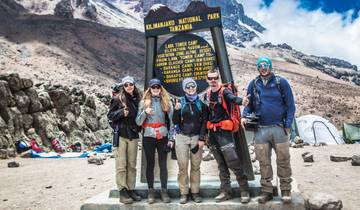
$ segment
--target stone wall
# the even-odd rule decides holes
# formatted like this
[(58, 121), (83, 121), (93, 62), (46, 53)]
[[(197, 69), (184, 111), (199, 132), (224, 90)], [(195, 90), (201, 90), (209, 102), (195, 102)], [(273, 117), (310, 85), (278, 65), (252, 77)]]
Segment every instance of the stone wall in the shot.
[(97, 140), (104, 142), (106, 140), (111, 140), (111, 131), (106, 118), (110, 96), (98, 94), (89, 94), (77, 88), (71, 88), (58, 85), (53, 85), (42, 83), (34, 85), (32, 80), (24, 78), (20, 78), (18, 74), (12, 74), (8, 75), (0, 75), (0, 148), (14, 147), (15, 141), (19, 139), (28, 139), (35, 138), (40, 145), (49, 146), (51, 139), (55, 138), (62, 139), (65, 143), (69, 145), (77, 141), (81, 142), (84, 146), (89, 146)]

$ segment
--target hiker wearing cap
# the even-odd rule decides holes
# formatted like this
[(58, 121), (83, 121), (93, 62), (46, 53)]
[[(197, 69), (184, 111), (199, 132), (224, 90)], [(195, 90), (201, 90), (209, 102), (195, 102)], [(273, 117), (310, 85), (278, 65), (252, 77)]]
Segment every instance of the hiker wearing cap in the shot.
[[(189, 187), (191, 190), (192, 199), (199, 204), (202, 200), (199, 194), (200, 180), (200, 166), (202, 158), (202, 149), (204, 145), (206, 132), (207, 112), (206, 106), (200, 99), (197, 93), (197, 83), (191, 78), (185, 78), (181, 84), (186, 95), (175, 102), (173, 122), (177, 129), (177, 133), (175, 142), (175, 146), (177, 161), (179, 167), (178, 176), (178, 182), (181, 194), (179, 203), (184, 204), (187, 202), (189, 194)], [(189, 177), (188, 173), (189, 159), (191, 164), (190, 175), (190, 187), (189, 184)]]
[[(276, 154), (277, 174), (280, 180), (280, 186), (282, 199), (285, 204), (291, 201), (291, 173), (289, 146), (288, 140), (291, 126), (294, 119), (295, 105), (291, 88), (288, 82), (285, 78), (275, 75), (272, 71), (272, 63), (270, 59), (266, 57), (260, 57), (256, 63), (260, 75), (250, 82), (246, 91), (250, 96), (249, 104), (244, 108), (242, 116), (247, 116), (253, 112), (258, 119), (259, 125), (254, 137), (256, 157), (260, 164), (261, 184), (262, 188), (258, 203), (264, 203), (273, 199), (273, 187), (271, 182), (273, 178), (273, 173), (271, 163), (271, 153), (273, 148)], [(246, 126), (247, 121), (244, 117), (241, 121), (242, 126)]]
[(172, 146), (170, 145), (168, 136), (172, 139), (172, 134), (169, 132), (173, 126), (172, 121), (173, 109), (168, 92), (162, 87), (160, 80), (155, 78), (149, 81), (149, 87), (145, 92), (143, 98), (140, 103), (136, 121), (138, 125), (143, 127), (143, 146), (146, 158), (146, 177), (148, 185), (148, 203), (151, 204), (155, 202), (154, 187), (154, 177), (155, 155), (155, 150), (157, 150), (160, 171), (161, 191), (161, 198), (165, 203), (169, 203), (170, 199), (167, 192), (168, 173), (167, 168), (167, 148)]
[(228, 88), (234, 88), (236, 87), (227, 86), (220, 84), (220, 73), (216, 70), (212, 70), (207, 73), (207, 78), (210, 88), (205, 96), (205, 101), (208, 107), (209, 117), (208, 116), (207, 128), (209, 131), (209, 148), (218, 164), (220, 183), (221, 181), (220, 194), (214, 198), (216, 202), (224, 201), (230, 199), (232, 190), (231, 187), (230, 175), (229, 168), (233, 171), (240, 187), (241, 195), (240, 201), (243, 203), (247, 203), (250, 201), (248, 179), (237, 155), (233, 135), (234, 130), (239, 124), (239, 119), (235, 123), (232, 117), (232, 107), (240, 105), (246, 105), (248, 102), (248, 97), (238, 97)]
[(116, 182), (120, 195), (120, 203), (130, 204), (134, 201), (140, 201), (141, 197), (135, 193), (136, 171), (136, 166), (138, 143), (140, 128), (136, 123), (135, 120), (137, 113), (139, 103), (141, 98), (141, 94), (135, 84), (134, 77), (127, 76), (122, 79), (121, 83), (122, 85), (118, 93), (111, 102), (110, 109), (107, 116), (114, 130), (113, 137), (113, 153), (115, 158), (116, 178)]

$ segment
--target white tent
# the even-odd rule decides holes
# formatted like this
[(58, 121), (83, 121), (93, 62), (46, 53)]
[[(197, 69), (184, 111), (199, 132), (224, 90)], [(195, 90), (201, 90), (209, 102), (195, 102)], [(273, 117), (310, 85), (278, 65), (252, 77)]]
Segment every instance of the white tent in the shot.
[(300, 138), (305, 142), (312, 144), (326, 143), (327, 144), (343, 144), (345, 143), (341, 137), (340, 136), (335, 126), (332, 124), (327, 120), (319, 116), (313, 115), (306, 115), (298, 118), (296, 120), (297, 125)]

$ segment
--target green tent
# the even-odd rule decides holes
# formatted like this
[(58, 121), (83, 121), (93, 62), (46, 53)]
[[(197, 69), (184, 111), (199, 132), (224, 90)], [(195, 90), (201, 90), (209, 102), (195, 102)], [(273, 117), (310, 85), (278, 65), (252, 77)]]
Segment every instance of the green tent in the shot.
[(343, 130), (343, 136), (344, 140), (348, 143), (360, 143), (360, 123), (345, 123), (344, 122), (342, 132)]

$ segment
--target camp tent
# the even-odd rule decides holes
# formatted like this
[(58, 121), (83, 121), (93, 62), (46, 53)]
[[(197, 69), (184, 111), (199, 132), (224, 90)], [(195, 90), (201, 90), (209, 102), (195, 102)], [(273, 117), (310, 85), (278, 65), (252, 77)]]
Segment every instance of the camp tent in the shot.
[(340, 136), (335, 126), (332, 124), (327, 120), (319, 116), (313, 115), (307, 115), (297, 118), (296, 120), (298, 131), (300, 138), (305, 142), (311, 144), (317, 144), (321, 143), (332, 144), (343, 144), (345, 143), (341, 137)]
[(343, 136), (346, 142), (347, 141), (349, 143), (360, 143), (360, 123), (344, 123), (343, 126)]

